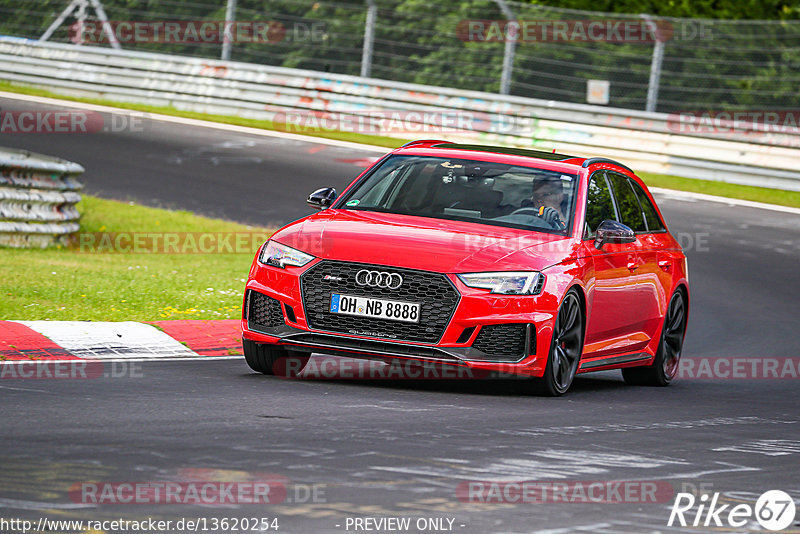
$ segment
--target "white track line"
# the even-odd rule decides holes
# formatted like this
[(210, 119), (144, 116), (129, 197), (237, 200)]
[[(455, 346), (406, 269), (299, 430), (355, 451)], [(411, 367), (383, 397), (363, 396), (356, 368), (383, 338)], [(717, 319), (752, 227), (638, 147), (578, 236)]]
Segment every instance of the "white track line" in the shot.
[[(179, 124), (230, 131), (255, 135), (288, 139), (310, 143), (321, 144), (384, 154), (388, 153), (391, 149), (386, 147), (382, 147), (324, 138), (263, 129), (181, 117), (139, 111), (128, 109), (77, 102), (46, 97), (32, 96), (0, 91), (0, 97), (44, 104), (48, 104), (94, 111), (120, 114), (125, 113), (137, 115), (143, 115), (148, 119)], [(398, 147), (402, 141), (398, 140)]]
[[(206, 128), (212, 128), (216, 129), (269, 137), (274, 137), (373, 152), (384, 154), (390, 151), (389, 148), (323, 138), (262, 129), (173, 116), (98, 105), (46, 97), (33, 96), (0, 91), (0, 98), (6, 98), (45, 104), (69, 107), (100, 112), (115, 113), (143, 114), (149, 119)], [(667, 195), (676, 200), (689, 201), (706, 201), (755, 208), (794, 214), (800, 214), (800, 209), (777, 205), (690, 192), (653, 187), (651, 191), (658, 194)]]
[(737, 199), (730, 198), (698, 193), (667, 189), (653, 187), (649, 188), (652, 193), (665, 196), (676, 200), (689, 201), (705, 201), (726, 204), (730, 206), (737, 206), (755, 208), (800, 215), (800, 208), (795, 208), (791, 207)]

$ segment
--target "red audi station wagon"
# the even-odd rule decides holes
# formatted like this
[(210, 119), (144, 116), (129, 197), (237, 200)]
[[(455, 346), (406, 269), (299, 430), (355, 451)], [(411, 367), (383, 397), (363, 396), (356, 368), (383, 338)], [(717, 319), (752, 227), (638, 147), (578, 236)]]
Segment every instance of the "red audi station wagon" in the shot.
[(266, 374), (286, 374), (289, 367), (298, 373), (313, 353), (392, 361), (398, 359), (467, 367), (475, 371), (500, 371), (530, 377), (531, 390), (546, 395), (564, 395), (578, 373), (620, 368), (626, 383), (665, 386), (676, 376), (688, 317), (689, 295), (686, 258), (678, 242), (672, 237), (647, 187), (628, 167), (606, 158), (586, 158), (530, 150), (425, 140), (413, 142), (393, 151), (368, 168), (339, 195), (331, 187), (313, 192), (306, 201), (320, 211), (281, 228), (260, 248), (252, 264), (244, 296), (242, 324), (244, 356), (251, 369)]

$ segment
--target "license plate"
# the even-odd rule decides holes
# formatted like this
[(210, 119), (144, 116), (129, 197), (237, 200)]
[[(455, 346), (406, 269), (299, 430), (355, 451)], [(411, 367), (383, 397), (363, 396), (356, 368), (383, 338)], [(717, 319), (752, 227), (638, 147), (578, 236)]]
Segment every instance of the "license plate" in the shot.
[(330, 309), (331, 313), (350, 315), (415, 323), (419, 323), (420, 313), (420, 303), (413, 303), (370, 298), (336, 294), (332, 294)]

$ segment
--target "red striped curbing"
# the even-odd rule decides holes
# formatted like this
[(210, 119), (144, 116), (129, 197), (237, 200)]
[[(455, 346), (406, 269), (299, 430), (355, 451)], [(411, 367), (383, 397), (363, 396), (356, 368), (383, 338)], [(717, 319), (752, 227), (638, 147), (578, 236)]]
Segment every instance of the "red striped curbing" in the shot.
[(44, 360), (75, 360), (79, 358), (30, 327), (13, 321), (0, 321), (0, 360), (9, 361)]
[(173, 338), (183, 343), (193, 351), (202, 356), (217, 356), (242, 355), (242, 338), (241, 324), (239, 320), (174, 320), (172, 321), (157, 321), (147, 323), (154, 325)]
[[(0, 321), (0, 365), (14, 365), (39, 364), (34, 372), (5, 373), (7, 378), (71, 378), (60, 371), (44, 364), (59, 362), (118, 361), (127, 362), (161, 359), (224, 358), (238, 357), (242, 354), (241, 331), (238, 320), (177, 320), (145, 323), (127, 321), (123, 322), (56, 321)], [(81, 368), (75, 377), (86, 378), (85, 368)]]

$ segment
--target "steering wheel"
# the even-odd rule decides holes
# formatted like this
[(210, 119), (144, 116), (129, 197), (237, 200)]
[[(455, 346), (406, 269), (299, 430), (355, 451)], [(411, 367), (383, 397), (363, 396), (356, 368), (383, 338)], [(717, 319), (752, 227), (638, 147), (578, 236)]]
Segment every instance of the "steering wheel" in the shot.
[[(510, 213), (509, 215), (531, 215), (543, 218), (544, 213), (540, 215), (540, 210), (536, 208), (530, 207), (522, 207)], [(557, 229), (562, 230), (566, 230), (566, 224), (561, 220), (560, 215), (556, 212), (552, 221), (546, 221), (552, 226)], [(555, 208), (545, 208), (547, 209), (555, 211)]]
[(510, 215), (527, 214), (537, 216), (539, 216), (539, 210), (535, 208), (531, 207), (524, 207), (517, 209), (509, 214)]

